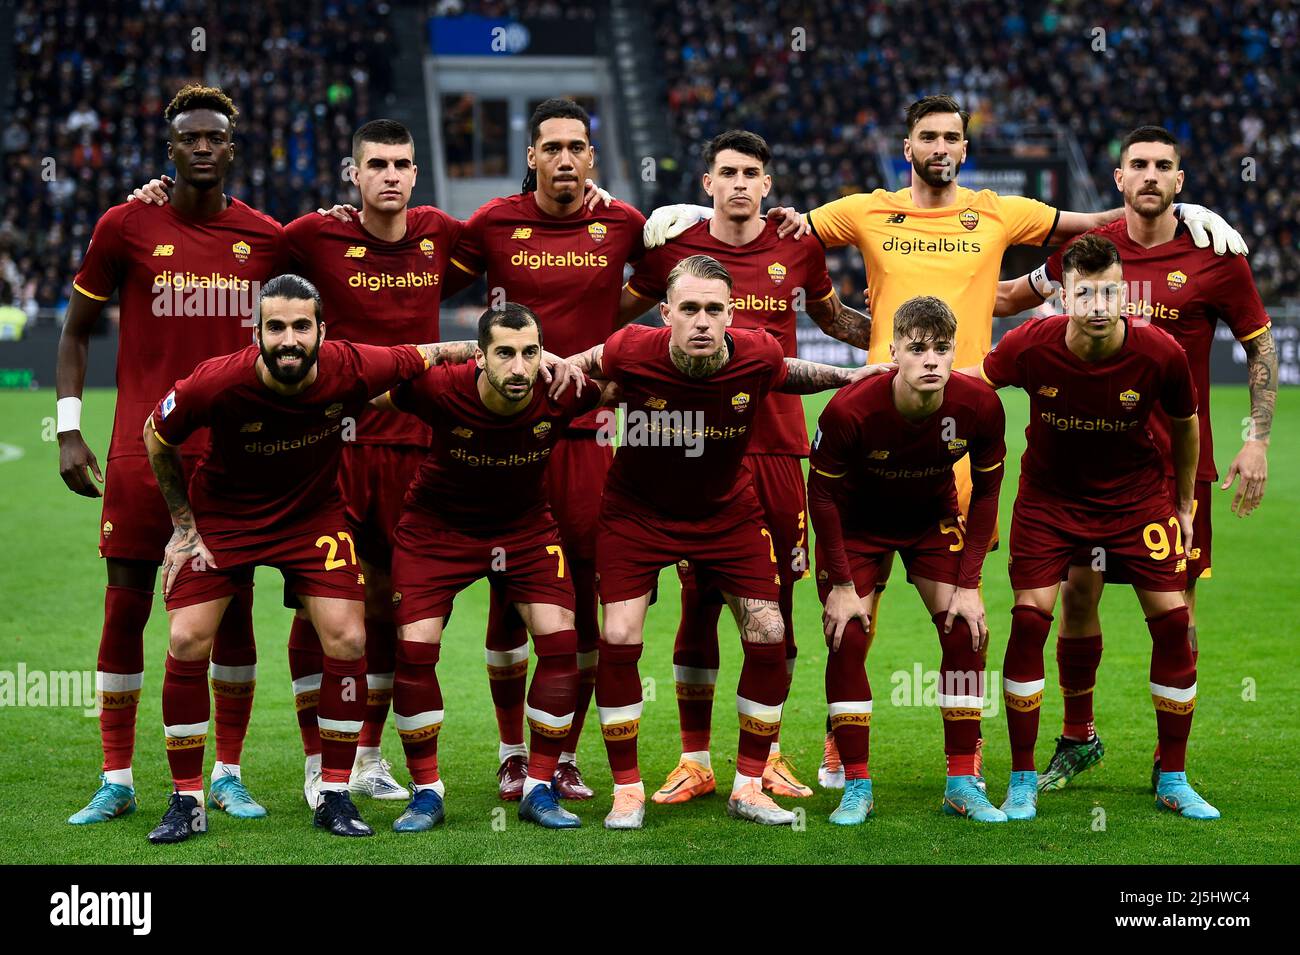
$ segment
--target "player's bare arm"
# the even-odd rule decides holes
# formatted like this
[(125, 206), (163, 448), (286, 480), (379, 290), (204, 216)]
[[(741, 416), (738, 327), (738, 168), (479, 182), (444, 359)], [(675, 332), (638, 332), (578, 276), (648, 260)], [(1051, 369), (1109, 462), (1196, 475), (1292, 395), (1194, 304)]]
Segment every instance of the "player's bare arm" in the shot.
[(1036, 307), (1044, 301), (1045, 297), (1035, 290), (1030, 275), (1026, 274), (1012, 280), (999, 281), (993, 312), (993, 316), (1002, 317), (1012, 316)]
[(1278, 385), (1278, 356), (1275, 342), (1268, 328), (1243, 343), (1247, 359), (1247, 377), (1251, 400), (1251, 412), (1243, 446), (1231, 463), (1222, 486), (1225, 490), (1231, 487), (1237, 477), (1241, 479), (1230, 506), (1239, 517), (1247, 517), (1262, 501), (1268, 477), (1267, 449), (1269, 445)]
[(56, 370), (56, 392), (58, 400), (58, 434), (60, 475), (70, 490), (80, 495), (94, 498), (102, 496), (102, 492), (95, 482), (102, 486), (104, 478), (94, 454), (84, 440), (80, 427), (81, 397), (84, 385), (90, 336), (104, 303), (74, 289), (67, 311), (58, 347)]
[(594, 378), (603, 377), (603, 368), (601, 363), (603, 355), (604, 344), (600, 343), (583, 352), (568, 357), (565, 361), (573, 366), (581, 373)]
[(167, 597), (178, 572), (185, 562), (197, 559), (212, 567), (217, 566), (213, 557), (204, 544), (198, 531), (188, 497), (179, 449), (164, 442), (157, 436), (151, 414), (145, 423), (143, 436), (151, 467), (168, 508), (174, 527), (173, 534), (166, 547), (162, 567), (163, 593)]
[(776, 390), (783, 393), (808, 394), (840, 388), (867, 377), (886, 372), (894, 366), (887, 364), (876, 364), (855, 368), (845, 368), (793, 358), (786, 358), (787, 374), (785, 382)]
[(619, 306), (618, 326), (621, 327), (635, 320), (652, 308), (654, 308), (657, 304), (633, 292), (627, 284), (623, 286)]
[(1199, 429), (1198, 416), (1194, 414), (1187, 418), (1170, 418), (1170, 432), (1177, 491), (1175, 506), (1183, 537), (1183, 549), (1188, 552), (1192, 547), (1192, 517), (1195, 504), (1195, 476), (1199, 459)]
[(833, 290), (829, 297), (817, 302), (808, 303), (806, 310), (809, 317), (824, 332), (831, 337), (865, 351), (869, 348), (871, 321), (869, 314), (853, 309), (842, 302), (837, 294)]

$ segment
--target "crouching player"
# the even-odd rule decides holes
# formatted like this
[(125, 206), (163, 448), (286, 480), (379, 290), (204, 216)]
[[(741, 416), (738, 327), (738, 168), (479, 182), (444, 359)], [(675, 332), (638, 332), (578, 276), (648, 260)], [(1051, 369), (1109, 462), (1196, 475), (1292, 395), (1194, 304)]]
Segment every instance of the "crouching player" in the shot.
[[(393, 705), (415, 793), (407, 809), (392, 825), (395, 832), (425, 832), (444, 818), (444, 790), (437, 764), (437, 743), (445, 709), (436, 671), (444, 627), (457, 593), (483, 577), (517, 610), (533, 637), (537, 662), (524, 710), (531, 733), (531, 753), (518, 817), (551, 829), (578, 827), (579, 817), (558, 805), (552, 779), (573, 723), (578, 683), (573, 579), (546, 496), (545, 472), (554, 447), (573, 419), (591, 410), (600, 402), (600, 390), (587, 379), (565, 388), (577, 376), (572, 365), (543, 354), (541, 328), (533, 311), (509, 302), (481, 313), (473, 363), (440, 366), (375, 401), (377, 407), (410, 412), (432, 427), (432, 444), (410, 488), (396, 529), (393, 568), (395, 614), (399, 626)], [(537, 384), (544, 360), (559, 367), (550, 394)]]
[[(439, 345), (380, 347), (325, 341), (318, 290), (299, 275), (280, 275), (265, 284), (259, 296), (255, 346), (203, 362), (161, 400), (145, 423), (144, 437), (152, 468), (175, 525), (161, 568), (171, 631), (162, 694), (166, 750), (175, 788), (161, 823), (147, 837), (154, 843), (177, 843), (204, 829), (202, 771), (210, 708), (206, 677), (214, 634), (232, 596), (251, 586), (256, 565), (276, 566), (285, 578), (285, 605), (305, 608), (322, 639), (325, 655), (318, 720), (322, 742), (323, 790), (313, 824), (341, 837), (372, 835), (349, 798), (348, 785), (365, 708), (364, 589), (336, 480), (343, 440), (370, 398), (423, 371), (437, 357)], [(202, 428), (211, 428), (211, 444), (186, 489), (178, 446)]]
[[(952, 373), (957, 319), (941, 299), (923, 295), (904, 302), (894, 314), (894, 339), (889, 349), (899, 369), (852, 385), (835, 394), (822, 413), (812, 449), (809, 485), (810, 511), (816, 536), (817, 578), (827, 645), (826, 688), (829, 718), (846, 777), (844, 795), (829, 820), (840, 825), (858, 825), (871, 816), (874, 804), (868, 763), (872, 694), (865, 666), (875, 585), (897, 551), (937, 629), (941, 651), (940, 701), (947, 765), (944, 811), (982, 822), (1005, 822), (1007, 817), (990, 803), (978, 783), (976, 766), (988, 635), (979, 585), (981, 570), (995, 526), (1005, 453), (1003, 408), (994, 391), (978, 380)], [(973, 487), (967, 521), (962, 520), (958, 506), (952, 463), (969, 453)]]
[(615, 782), (614, 802), (604, 826), (613, 829), (641, 829), (646, 806), (636, 747), (642, 702), (639, 670), (645, 618), (660, 569), (689, 559), (704, 592), (714, 587), (732, 610), (741, 634), (744, 654), (737, 696), (740, 733), (736, 774), (727, 810), (731, 815), (766, 825), (790, 824), (796, 817), (763, 793), (762, 778), (787, 692), (784, 630), (778, 602), (780, 580), (778, 559), (744, 458), (757, 414), (771, 391), (799, 394), (838, 388), (880, 369), (843, 369), (785, 357), (778, 341), (763, 329), (732, 329), (731, 274), (712, 256), (693, 254), (669, 272), (661, 314), (669, 327), (627, 326), (604, 343), (570, 359), (584, 371), (617, 384), (622, 390), (627, 428), (602, 499), (597, 550), (599, 591), (604, 614), (596, 684), (597, 708)]
[[(1034, 755), (1044, 683), (1043, 653), (1060, 584), (1077, 549), (1089, 548), (1097, 570), (1118, 570), (1134, 587), (1153, 641), (1149, 676), (1161, 756), (1156, 805), (1191, 819), (1214, 819), (1220, 814), (1190, 787), (1185, 772), (1186, 749), (1197, 695), (1196, 665), (1188, 639), (1189, 616), (1184, 594), (1188, 549), (1193, 546), (1192, 518), (1199, 443), (1196, 395), (1186, 353), (1166, 331), (1125, 319), (1126, 287), (1118, 249), (1109, 239), (1089, 233), (1076, 241), (1062, 257), (1063, 301), (1069, 314), (1030, 321), (1006, 334), (982, 362), (982, 375), (993, 386), (1018, 385), (1030, 395), (1030, 420), (1010, 538), (1010, 576), (1015, 600), (1004, 666), (1004, 696), (1012, 753), (1012, 774), (1003, 809), (1012, 820), (1036, 816), (1037, 776)], [(1168, 415), (1177, 499), (1171, 501), (1162, 456), (1149, 431), (1149, 419), (1157, 405)], [(1097, 590), (1085, 612), (1096, 613)]]

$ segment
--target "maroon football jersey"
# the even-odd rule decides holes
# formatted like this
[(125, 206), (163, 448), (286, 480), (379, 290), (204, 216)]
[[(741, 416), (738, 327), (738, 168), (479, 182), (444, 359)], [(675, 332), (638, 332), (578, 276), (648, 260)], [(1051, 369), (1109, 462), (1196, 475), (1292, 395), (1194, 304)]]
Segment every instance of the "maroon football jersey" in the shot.
[(553, 448), (569, 421), (599, 405), (600, 389), (588, 378), (579, 397), (571, 385), (559, 399), (550, 399), (546, 386), (539, 377), (530, 399), (516, 415), (502, 416), (486, 408), (478, 391), (478, 376), (482, 373), (473, 362), (432, 367), (427, 373), (392, 390), (393, 404), (426, 422), (432, 428), (432, 445), (406, 495), (406, 506), (419, 508), (435, 523), (471, 535), (499, 534), (539, 520), (547, 508), (544, 473)]
[(240, 534), (241, 545), (263, 538), (282, 537), (287, 527), (310, 521), (319, 510), (342, 505), (336, 476), (343, 441), (355, 427), (356, 418), (371, 398), (422, 372), (426, 366), (423, 354), (413, 346), (382, 347), (327, 340), (320, 344), (317, 379), (304, 391), (288, 398), (272, 392), (258, 377), (255, 366), (260, 351), (256, 345), (202, 363), (174, 386), (152, 411), (157, 436), (168, 445), (180, 445), (201, 427), (211, 428), (211, 443), (190, 479), (189, 496), (200, 534)]
[(671, 328), (629, 325), (606, 341), (601, 362), (604, 376), (620, 384), (626, 409), (626, 435), (609, 474), (606, 494), (618, 494), (673, 519), (690, 519), (708, 516), (725, 506), (753, 481), (743, 464), (756, 416), (768, 394), (786, 380), (785, 356), (777, 340), (762, 330), (734, 329), (727, 336), (731, 357), (719, 372), (705, 378), (691, 379), (673, 364), (669, 351)]
[(1004, 411), (996, 393), (982, 381), (955, 373), (949, 378), (940, 407), (924, 420), (915, 423), (903, 417), (896, 407), (893, 389), (898, 370), (859, 381), (836, 392), (821, 414), (809, 464), (824, 475), (839, 479), (841, 522), (846, 532), (871, 532), (890, 539), (904, 538), (959, 513), (953, 464), (969, 452), (972, 466), (983, 471), (998, 467), (1006, 456)]
[[(717, 259), (732, 276), (733, 328), (764, 328), (777, 339), (786, 357), (797, 357), (796, 297), (805, 304), (824, 300), (834, 293), (826, 265), (824, 246), (811, 233), (800, 240), (778, 238), (776, 222), (768, 223), (756, 239), (742, 246), (732, 246), (713, 237), (705, 219), (663, 245), (646, 251), (627, 286), (633, 293), (654, 303), (665, 299), (668, 275), (681, 259), (701, 253)], [(808, 440), (802, 402), (798, 395), (772, 394), (755, 419), (749, 453), (807, 456)]]
[[(252, 315), (261, 284), (277, 274), (284, 262), (284, 233), (279, 223), (232, 197), (225, 211), (205, 221), (186, 220), (171, 207), (134, 202), (112, 207), (99, 219), (73, 286), (80, 292), (103, 302), (119, 291), (120, 315), (116, 381), (118, 390), (109, 457), (146, 454), (140, 428), (161, 394), (205, 360), (245, 347), (253, 336)], [(192, 452), (199, 453), (206, 438), (200, 434)]]
[(981, 374), (994, 387), (1012, 385), (1024, 389), (1031, 398), (1026, 450), (1022, 459), (1021, 485), (1087, 507), (1115, 508), (1166, 495), (1164, 463), (1148, 428), (1152, 412), (1157, 405), (1174, 418), (1187, 418), (1197, 412), (1197, 399), (1186, 355), (1170, 335), (1152, 326), (1124, 322), (1127, 336), (1119, 351), (1103, 361), (1085, 362), (1069, 350), (1064, 339), (1069, 316), (1030, 320), (1007, 333), (983, 361)]
[[(355, 218), (347, 223), (312, 213), (301, 217), (284, 228), (294, 267), (317, 286), (322, 296), (323, 314), (329, 338), (373, 345), (419, 344), (439, 341), (439, 316), (443, 276), (464, 224), (431, 205), (406, 210), (407, 231), (404, 237), (392, 243), (372, 236)], [(357, 422), (356, 443), (428, 447), (429, 431), (417, 417), (366, 408)]]
[[(1129, 297), (1127, 313), (1138, 321), (1146, 320), (1172, 335), (1187, 353), (1197, 394), (1200, 435), (1200, 453), (1197, 481), (1214, 481), (1218, 476), (1213, 454), (1209, 383), (1210, 353), (1217, 322), (1223, 319), (1240, 342), (1253, 338), (1271, 325), (1244, 255), (1215, 255), (1212, 247), (1198, 248), (1184, 225), (1180, 224), (1172, 240), (1147, 249), (1130, 239), (1125, 220), (1121, 218), (1092, 231), (1111, 240), (1119, 250)], [(1174, 475), (1167, 418), (1158, 407), (1150, 422), (1151, 431), (1165, 459), (1166, 475)], [(1044, 268), (1051, 281), (1061, 283), (1061, 259), (1068, 245), (1058, 248)]]
[[(625, 264), (643, 255), (642, 231), (646, 220), (637, 209), (618, 200), (593, 212), (584, 206), (577, 212), (561, 219), (545, 214), (538, 206), (533, 192), (490, 200), (472, 215), (452, 256), (452, 264), (473, 275), (485, 272), (489, 289), (504, 289), (505, 299), (525, 305), (537, 314), (542, 328), (545, 349), (566, 358), (602, 342), (617, 329)], [(575, 426), (591, 430), (598, 426), (593, 413), (575, 422)]]

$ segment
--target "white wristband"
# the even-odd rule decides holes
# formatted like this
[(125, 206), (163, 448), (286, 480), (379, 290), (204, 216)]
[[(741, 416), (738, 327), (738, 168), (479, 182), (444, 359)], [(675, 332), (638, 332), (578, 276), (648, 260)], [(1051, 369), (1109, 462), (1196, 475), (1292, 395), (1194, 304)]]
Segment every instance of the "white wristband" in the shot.
[(65, 397), (57, 400), (57, 433), (80, 430), (80, 424), (82, 401), (77, 397)]

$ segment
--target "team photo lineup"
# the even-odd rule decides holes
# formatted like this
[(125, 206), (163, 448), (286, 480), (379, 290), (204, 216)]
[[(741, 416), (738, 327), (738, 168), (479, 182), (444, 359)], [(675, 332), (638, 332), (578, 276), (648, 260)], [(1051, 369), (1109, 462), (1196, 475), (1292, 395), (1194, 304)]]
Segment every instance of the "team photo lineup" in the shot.
[[(1200, 758), (1199, 732), (1225, 747), (1237, 724), (1195, 720), (1199, 693), (1231, 697), (1265, 669), (1202, 671), (1197, 616), (1230, 616), (1243, 593), (1214, 587), (1213, 538), (1267, 563), (1270, 444), (1279, 385), (1296, 346), (1272, 307), (1296, 295), (1293, 265), (1252, 269), (1258, 232), (1203, 192), (1201, 128), (1157, 108), (1070, 142), (1109, 144), (1080, 166), (1096, 175), (1097, 212), (967, 183), (997, 103), (923, 74), (880, 122), (899, 187), (816, 192), (817, 175), (783, 185), (819, 124), (840, 109), (833, 93), (803, 101), (820, 119), (762, 123), (737, 82), (716, 122), (697, 123), (677, 187), (626, 191), (639, 157), (606, 158), (617, 114), (580, 83), (530, 91), (527, 112), (500, 118), (478, 103), (462, 117), (474, 148), (460, 148), (389, 98), (353, 96), (355, 122), (330, 125), (351, 153), (286, 194), (262, 153), (296, 149), (285, 100), (186, 67), (136, 77), (152, 86), (131, 118), (138, 139), (165, 143), (165, 160), (100, 200), (45, 281), (63, 283), (52, 379), (35, 396), (56, 427), (39, 472), (52, 507), (67, 512), (80, 560), (97, 520), (101, 578), (81, 569), (60, 585), (103, 615), (76, 623), (76, 670), (93, 669), (97, 751), (87, 729), (60, 756), (64, 785), (43, 794), (37, 814), (75, 858), (78, 837), (126, 862), (184, 861), (175, 844), (230, 839), (275, 822), (285, 838), (262, 861), (328, 861), (328, 835), (400, 844), (398, 861), (434, 860), (457, 826), (480, 832), (457, 861), (507, 861), (503, 841), (550, 829), (603, 829), (590, 851), (633, 862), (627, 829), (685, 841), (709, 826), (717, 862), (792, 861), (751, 831), (822, 831), (821, 863), (871, 863), (873, 834), (903, 819), (920, 841), (913, 862), (941, 862), (946, 841), (1001, 826), (1009, 859), (1083, 785), (1115, 826), (1141, 823), (1170, 843), (1242, 824), (1235, 765)], [(516, 17), (542, 46), (550, 3), (417, 4), (431, 23), (430, 71), (451, 32)], [(1142, 772), (1098, 781), (1112, 723), (1094, 709), (1121, 667), (1148, 691), (1108, 747)], [(933, 677), (921, 722), (898, 723), (898, 647)], [(90, 414), (92, 366), (109, 321), (117, 337), (111, 420)], [(466, 205), (446, 156), (482, 171), (491, 189)], [(563, 861), (566, 835), (526, 836), (530, 860)], [(1252, 634), (1206, 627), (1207, 665)], [(510, 815), (457, 812), (460, 795), (473, 787)], [(682, 61), (699, 83), (710, 43), (697, 33)], [(439, 191), (430, 205), (416, 200), (437, 159)], [(1213, 393), (1241, 429), (1213, 427)], [(1248, 709), (1242, 733), (1267, 735), (1272, 724)], [(890, 803), (903, 785), (924, 788), (924, 802)], [(320, 16), (365, 18), (371, 2)], [(692, 18), (669, 1), (647, 16)], [(873, 713), (884, 755), (873, 777)], [(1266, 772), (1293, 773), (1270, 751)], [(1267, 613), (1248, 627), (1285, 628)]]

